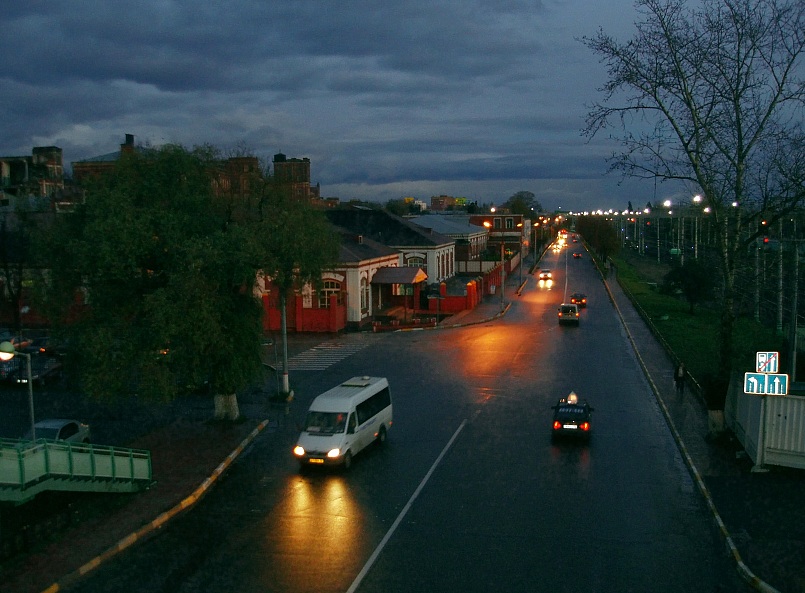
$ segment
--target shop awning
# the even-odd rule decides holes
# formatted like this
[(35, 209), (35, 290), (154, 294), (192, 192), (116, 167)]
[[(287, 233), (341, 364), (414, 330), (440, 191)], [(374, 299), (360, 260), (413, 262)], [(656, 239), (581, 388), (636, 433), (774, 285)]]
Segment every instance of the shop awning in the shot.
[(428, 276), (421, 268), (415, 267), (384, 267), (377, 270), (371, 281), (372, 284), (415, 284), (427, 280)]

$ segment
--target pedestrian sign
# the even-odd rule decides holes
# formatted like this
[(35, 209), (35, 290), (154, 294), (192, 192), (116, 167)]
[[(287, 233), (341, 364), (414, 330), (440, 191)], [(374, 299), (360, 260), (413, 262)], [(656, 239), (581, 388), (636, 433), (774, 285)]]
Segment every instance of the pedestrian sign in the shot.
[(785, 396), (788, 392), (788, 374), (758, 373), (745, 373), (744, 386), (744, 392), (748, 394), (759, 395), (776, 395)]
[(777, 373), (779, 369), (779, 352), (756, 352), (756, 373)]

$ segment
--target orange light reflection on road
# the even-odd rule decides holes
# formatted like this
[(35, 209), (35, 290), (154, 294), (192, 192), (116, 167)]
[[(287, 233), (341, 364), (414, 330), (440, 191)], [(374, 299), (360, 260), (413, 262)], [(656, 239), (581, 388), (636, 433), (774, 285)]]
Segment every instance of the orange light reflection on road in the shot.
[(360, 568), (357, 564), (362, 555), (360, 544), (364, 534), (364, 523), (360, 509), (342, 476), (322, 474), (290, 480), (287, 495), (283, 497), (284, 503), (272, 512), (273, 518), (266, 523), (269, 555), (266, 559), (266, 568), (272, 572), (265, 575), (266, 582), (273, 578), (272, 586), (282, 585), (279, 589), (296, 590), (331, 590), (343, 583), (344, 575), (355, 574)]
[(500, 375), (503, 371), (502, 360), (510, 360), (511, 354), (511, 345), (506, 332), (500, 331), (493, 327), (489, 327), (480, 332), (471, 339), (461, 343), (463, 352), (453, 358), (454, 364), (461, 364), (461, 372), (465, 377), (477, 378)]

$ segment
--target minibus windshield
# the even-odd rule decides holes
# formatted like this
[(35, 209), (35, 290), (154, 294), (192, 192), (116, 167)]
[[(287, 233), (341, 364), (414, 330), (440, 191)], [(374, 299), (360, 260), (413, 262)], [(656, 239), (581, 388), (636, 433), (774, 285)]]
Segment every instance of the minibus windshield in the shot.
[(345, 413), (310, 411), (307, 416), (305, 430), (310, 433), (327, 434), (344, 433), (346, 426), (347, 414)]

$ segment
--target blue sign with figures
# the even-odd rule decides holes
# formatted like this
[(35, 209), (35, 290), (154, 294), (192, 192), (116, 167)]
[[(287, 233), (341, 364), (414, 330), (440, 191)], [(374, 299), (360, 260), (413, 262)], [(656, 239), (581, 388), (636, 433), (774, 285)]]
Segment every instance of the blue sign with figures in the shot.
[(756, 352), (756, 373), (778, 373), (779, 367), (779, 352)]
[(758, 373), (745, 373), (744, 386), (744, 392), (748, 394), (761, 395), (774, 395), (783, 396), (788, 394), (788, 374)]

